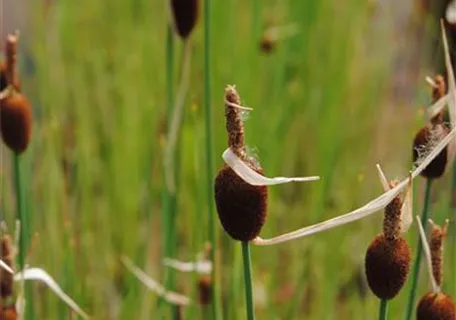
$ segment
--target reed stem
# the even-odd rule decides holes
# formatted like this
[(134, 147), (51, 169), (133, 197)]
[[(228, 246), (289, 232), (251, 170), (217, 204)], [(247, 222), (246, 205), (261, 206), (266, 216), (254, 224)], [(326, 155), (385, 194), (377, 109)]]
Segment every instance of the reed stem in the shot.
[(380, 303), (379, 316), (379, 320), (385, 320), (387, 319), (388, 307), (388, 301), (384, 299), (381, 299)]
[[(29, 235), (28, 220), (25, 203), (22, 178), (21, 173), (21, 158), (19, 154), (14, 152), (13, 155), (13, 160), (14, 182), (16, 197), (17, 218), (19, 221), (20, 228), (19, 235), (19, 245), (18, 260), (19, 270), (24, 270), (26, 265), (26, 258), (28, 250)], [(24, 292), (23, 292), (27, 302), (25, 315), (24, 319), (30, 320), (34, 319), (32, 299), (32, 295), (27, 286), (23, 285)]]
[(217, 241), (216, 234), (214, 202), (213, 186), (214, 176), (213, 153), (212, 149), (213, 141), (212, 143), (213, 132), (212, 128), (211, 91), (211, 40), (210, 26), (211, 20), (211, 0), (205, 0), (204, 3), (204, 117), (205, 139), (206, 186), (208, 209), (209, 239), (211, 246), (210, 258), (213, 264), (212, 275), (213, 282), (212, 289), (212, 298), (211, 309), (212, 319), (222, 319), (220, 304), (218, 266), (216, 257)]
[(247, 320), (255, 320), (254, 309), (253, 295), (252, 284), (251, 264), (250, 251), (250, 247), (249, 242), (242, 242), (242, 248), (244, 267), (244, 280), (245, 286), (246, 306)]
[[(422, 252), (422, 244), (421, 239), (418, 235), (418, 243), (416, 252), (416, 256), (412, 273), (411, 278), (411, 287), (407, 307), (406, 320), (411, 320), (415, 304), (416, 293), (421, 260)], [(424, 231), (426, 231), (429, 212), (431, 200), (430, 198), (431, 192), (432, 183), (433, 179), (427, 179), (425, 191), (424, 205), (421, 220), (423, 227)]]

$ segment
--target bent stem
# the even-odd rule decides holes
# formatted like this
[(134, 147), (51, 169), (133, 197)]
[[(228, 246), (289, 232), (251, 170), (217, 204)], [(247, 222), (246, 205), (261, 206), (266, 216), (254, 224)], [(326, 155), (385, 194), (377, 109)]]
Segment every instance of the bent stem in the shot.
[(248, 320), (255, 320), (254, 311), (253, 295), (252, 284), (251, 266), (250, 249), (249, 242), (242, 242), (242, 251), (243, 255), (244, 273), (245, 292), (246, 300), (246, 311)]
[(388, 301), (385, 299), (381, 299), (380, 303), (379, 316), (379, 320), (385, 320), (387, 319), (388, 305)]
[[(422, 252), (422, 248), (423, 244), (419, 235), (418, 243), (414, 265), (411, 278), (412, 282), (407, 307), (406, 320), (410, 320), (411, 319), (414, 308), (418, 278), (420, 267)], [(421, 222), (423, 226), (423, 230), (426, 231), (427, 224), (426, 221), (427, 221), (430, 207), (430, 198), (432, 182), (432, 179), (427, 179), (425, 192), (424, 205), (422, 214), (421, 218)]]

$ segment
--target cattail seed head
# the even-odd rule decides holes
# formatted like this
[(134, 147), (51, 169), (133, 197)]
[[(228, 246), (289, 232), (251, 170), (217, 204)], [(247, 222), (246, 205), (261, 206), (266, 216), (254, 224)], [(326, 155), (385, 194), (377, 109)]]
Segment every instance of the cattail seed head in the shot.
[[(385, 208), (384, 218), (383, 223), (383, 233), (387, 241), (391, 241), (395, 240), (400, 237), (401, 227), (401, 210), (403, 203), (402, 199), (399, 195), (392, 200)], [(397, 183), (397, 181), (394, 181), (390, 184), (393, 188)]]
[(17, 313), (14, 305), (9, 305), (11, 306), (0, 307), (0, 319), (3, 320), (16, 320), (17, 318)]
[(388, 240), (382, 232), (372, 242), (367, 251), (365, 259), (365, 270), (368, 283), (370, 288), (378, 298), (388, 300), (394, 298), (401, 289), (405, 282), (409, 273), (411, 254), (410, 249), (404, 238), (400, 237), (393, 240)]
[(435, 224), (432, 224), (432, 229), (430, 245), (432, 266), (433, 275), (437, 285), (441, 286), (443, 278), (443, 241), (447, 233), (448, 220), (443, 227), (441, 227)]
[[(420, 159), (437, 143), (451, 131), (444, 123), (440, 122), (441, 123), (431, 123), (420, 129), (414, 139), (413, 146), (413, 161), (416, 163)], [(448, 147), (445, 147), (436, 157), (421, 173), (422, 176), (428, 179), (436, 179), (442, 176), (445, 170), (448, 160)]]
[(260, 49), (263, 53), (268, 54), (272, 52), (275, 49), (276, 45), (276, 41), (271, 38), (270, 36), (265, 35), (261, 38), (260, 43)]
[[(267, 206), (268, 190), (266, 186), (254, 186), (249, 184), (240, 178), (229, 166), (225, 165), (219, 172), (215, 180), (215, 199), (218, 216), (225, 231), (233, 238), (240, 241), (249, 241), (254, 239), (260, 233), (261, 229), (265, 222), (267, 213)], [(255, 170), (262, 175), (262, 170), (258, 168)]]
[(199, 0), (171, 0), (171, 7), (175, 30), (182, 39), (187, 39), (191, 33), (195, 26), (198, 19), (199, 11)]
[(435, 86), (433, 86), (432, 91), (432, 98), (434, 103), (436, 102), (445, 95), (446, 91), (446, 83), (444, 77), (441, 75), (436, 75), (433, 80), (434, 80)]
[(211, 292), (212, 282), (210, 278), (211, 277), (201, 277), (198, 284), (199, 300), (200, 304), (204, 306), (210, 304), (211, 300)]
[[(11, 237), (7, 234), (3, 234), (0, 239), (0, 250), (1, 248), (0, 256), (1, 260), (11, 268), (13, 268), (13, 262), (15, 257), (15, 253)], [(4, 299), (11, 296), (13, 293), (13, 281), (14, 283), (13, 275), (2, 268), (0, 268), (0, 297)]]
[(454, 320), (456, 315), (455, 306), (454, 302), (449, 295), (439, 292), (437, 293), (432, 292), (425, 294), (421, 299), (418, 304), (417, 311), (417, 320)]
[(22, 153), (27, 149), (30, 139), (32, 127), (32, 118), (30, 102), (21, 94), (16, 92), (12, 92), (5, 98), (0, 101), (0, 129), (4, 143), (13, 151), (17, 153)]
[[(215, 180), (215, 199), (218, 215), (222, 225), (225, 230), (232, 238), (242, 241), (249, 241), (254, 239), (260, 232), (266, 220), (268, 191), (267, 186), (255, 186), (246, 182), (235, 173), (229, 166), (225, 165), (219, 172)], [(233, 86), (227, 86), (225, 93), (225, 107), (226, 127), (228, 135), (228, 144), (233, 153), (237, 156), (248, 166), (259, 174), (263, 174), (262, 170), (256, 162), (252, 159), (248, 159), (245, 149), (244, 138), (244, 127), (241, 115), (240, 98)]]

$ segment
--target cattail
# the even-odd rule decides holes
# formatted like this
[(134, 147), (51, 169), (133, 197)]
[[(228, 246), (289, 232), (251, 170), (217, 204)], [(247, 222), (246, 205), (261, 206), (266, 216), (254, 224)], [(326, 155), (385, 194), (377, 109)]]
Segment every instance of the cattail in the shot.
[[(399, 292), (406, 281), (409, 272), (411, 256), (410, 248), (405, 240), (401, 235), (401, 216), (403, 208), (403, 201), (400, 194), (386, 206), (383, 224), (383, 232), (376, 236), (367, 251), (365, 259), (365, 265), (366, 277), (370, 288), (377, 297), (381, 299), (388, 300), (394, 298)], [(393, 182), (390, 187), (394, 187), (397, 182)]]
[[(433, 117), (429, 123), (422, 127), (416, 135), (413, 142), (413, 160), (415, 163), (418, 161), (433, 148), (435, 144), (445, 137), (450, 132), (450, 128), (443, 122), (443, 110)], [(428, 179), (436, 179), (442, 176), (445, 171), (449, 156), (449, 148), (445, 147), (439, 155), (422, 171), (421, 175)], [(444, 79), (441, 75), (437, 75), (433, 80), (428, 80), (432, 86), (432, 94), (434, 103), (444, 96), (446, 89), (446, 85)]]
[(17, 314), (16, 309), (14, 305), (8, 305), (10, 306), (0, 307), (0, 319), (3, 320), (16, 320), (17, 318)]
[(297, 25), (293, 24), (282, 26), (277, 26), (271, 27), (265, 30), (262, 35), (260, 41), (260, 49), (263, 53), (268, 54), (272, 52), (276, 47), (278, 42), (282, 41), (288, 38), (297, 34), (298, 30)]
[(199, 11), (199, 0), (171, 0), (171, 6), (174, 25), (175, 29), (179, 36), (183, 39), (187, 39), (191, 33), (195, 26), (198, 19)]
[(423, 239), (423, 247), (427, 255), (428, 265), (433, 286), (433, 290), (422, 297), (418, 303), (417, 312), (417, 320), (455, 320), (456, 308), (451, 296), (440, 291), (443, 279), (443, 241), (447, 234), (448, 222), (447, 219), (443, 227), (441, 227), (429, 220), (432, 226), (430, 249), (426, 240), (423, 229), (419, 221), (420, 233)]
[[(13, 263), (15, 256), (14, 249), (11, 237), (7, 234), (3, 234), (0, 239), (0, 246), (1, 248), (0, 257), (3, 262), (11, 268), (13, 268)], [(0, 268), (0, 297), (4, 299), (11, 296), (13, 293), (13, 281), (14, 283), (13, 275), (2, 268)]]
[[(254, 239), (260, 232), (266, 220), (267, 208), (268, 191), (266, 186), (255, 186), (248, 183), (236, 174), (230, 166), (225, 165), (219, 172), (215, 180), (215, 199), (218, 215), (222, 225), (225, 230), (232, 238), (242, 241), (249, 241)], [(245, 149), (244, 140), (244, 128), (241, 116), (241, 110), (235, 106), (240, 105), (240, 99), (234, 87), (228, 86), (225, 91), (225, 97), (226, 101), (225, 106), (226, 126), (228, 134), (228, 143), (233, 153), (241, 159), (248, 166), (259, 174), (263, 174), (262, 170), (252, 159), (248, 159)]]
[[(3, 60), (0, 65), (0, 92), (1, 92), (6, 89), (8, 85), (7, 74), (7, 64), (6, 60)], [(16, 76), (13, 77), (14, 81), (12, 84), (13, 88), (18, 91), (20, 91), (20, 82), (17, 74), (16, 72)]]
[(20, 154), (26, 150), (30, 140), (32, 125), (32, 118), (30, 102), (22, 94), (15, 92), (10, 92), (4, 99), (0, 100), (0, 129), (4, 143), (13, 151)]
[(199, 299), (200, 305), (205, 306), (210, 304), (211, 302), (211, 292), (212, 282), (210, 277), (208, 276), (204, 276), (199, 279), (198, 285)]

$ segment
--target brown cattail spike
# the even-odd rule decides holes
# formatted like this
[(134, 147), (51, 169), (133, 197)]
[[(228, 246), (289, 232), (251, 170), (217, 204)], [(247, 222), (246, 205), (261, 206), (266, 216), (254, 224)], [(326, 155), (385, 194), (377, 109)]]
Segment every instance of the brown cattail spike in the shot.
[[(222, 225), (227, 233), (234, 239), (242, 241), (249, 241), (254, 239), (259, 234), (266, 219), (268, 190), (266, 186), (253, 186), (246, 182), (235, 173), (229, 166), (225, 165), (219, 172), (215, 180), (215, 198), (218, 215)], [(233, 86), (228, 86), (225, 91), (225, 104), (226, 126), (228, 133), (228, 144), (232, 151), (252, 169), (261, 174), (263, 173), (261, 169), (253, 159), (247, 159), (244, 143), (244, 128), (241, 116), (241, 110), (246, 108), (240, 106), (240, 98)]]
[[(8, 85), (7, 76), (7, 65), (6, 60), (3, 60), (0, 65), (0, 92), (4, 91), (6, 89)], [(20, 83), (19, 78), (16, 71), (16, 75), (14, 77), (15, 81), (12, 85), (15, 90), (20, 91)]]
[(208, 277), (201, 277), (198, 284), (199, 300), (200, 304), (204, 306), (209, 305), (211, 302), (211, 292), (212, 282), (210, 278)]
[[(436, 144), (447, 135), (450, 131), (449, 127), (440, 120), (435, 120), (438, 118), (434, 118), (433, 122), (421, 128), (414, 139), (413, 146), (413, 161), (416, 162), (423, 158), (434, 146)], [(436, 179), (442, 176), (445, 170), (448, 160), (448, 147), (445, 147), (437, 157), (422, 171), (421, 175), (426, 178), (431, 179)]]
[[(401, 227), (401, 210), (403, 203), (400, 194), (391, 201), (385, 208), (385, 211), (383, 223), (383, 231), (385, 238), (389, 241), (395, 240), (400, 237)], [(397, 186), (398, 181), (394, 181), (389, 184), (392, 189), (396, 184)]]
[(199, 9), (199, 0), (171, 0), (171, 6), (174, 24), (176, 31), (181, 38), (186, 39), (188, 38), (195, 26), (198, 19)]
[(417, 320), (454, 320), (456, 315), (455, 307), (454, 303), (449, 295), (439, 292), (437, 293), (432, 292), (425, 294), (421, 299), (418, 304), (417, 311)]
[(27, 149), (30, 139), (32, 127), (32, 120), (31, 107), (29, 101), (20, 93), (11, 92), (6, 98), (0, 100), (0, 129), (4, 143), (13, 151), (17, 153), (22, 153)]
[(9, 305), (11, 306), (0, 307), (0, 319), (3, 320), (15, 320), (19, 317), (17, 317), (17, 313), (14, 305)]
[[(15, 257), (15, 253), (11, 238), (8, 234), (3, 234), (0, 240), (1, 246), (0, 259), (7, 265), (11, 268), (13, 268), (13, 262)], [(7, 298), (11, 296), (13, 292), (13, 275), (0, 267), (0, 297), (3, 299)]]
[(231, 149), (237, 156), (243, 160), (246, 160), (246, 156), (244, 136), (244, 126), (241, 114), (242, 110), (235, 106), (239, 106), (241, 104), (239, 96), (234, 86), (227, 86), (225, 90), (225, 106), (226, 128), (228, 135), (228, 145)]
[(443, 276), (443, 241), (446, 236), (448, 227), (448, 221), (447, 219), (443, 227), (438, 226), (434, 223), (431, 223), (432, 227), (431, 239), (430, 243), (431, 257), (433, 274), (437, 285), (441, 287)]
[(7, 83), (9, 84), (13, 84), (17, 82), (16, 77), (17, 51), (18, 37), (18, 33), (14, 34), (10, 34), (7, 36), (5, 48), (6, 66), (6, 75)]
[(404, 238), (400, 237), (392, 241), (388, 240), (382, 232), (374, 240), (368, 248), (365, 259), (365, 269), (368, 282), (370, 288), (377, 297), (388, 300), (394, 298), (399, 292), (406, 281), (409, 272), (411, 255), (410, 249)]

